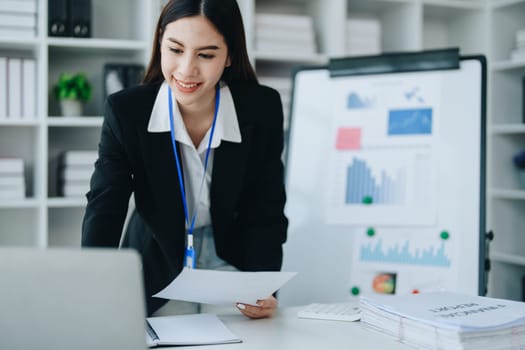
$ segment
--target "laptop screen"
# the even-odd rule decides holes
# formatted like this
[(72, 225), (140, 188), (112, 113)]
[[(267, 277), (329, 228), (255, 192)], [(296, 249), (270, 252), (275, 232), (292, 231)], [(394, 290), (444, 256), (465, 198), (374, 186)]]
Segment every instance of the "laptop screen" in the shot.
[(2, 281), (0, 291), (0, 349), (68, 349), (85, 350), (145, 349), (145, 311), (140, 260), (138, 254), (133, 251), (102, 249), (61, 249), (9, 248), (2, 247), (0, 251), (0, 274)]

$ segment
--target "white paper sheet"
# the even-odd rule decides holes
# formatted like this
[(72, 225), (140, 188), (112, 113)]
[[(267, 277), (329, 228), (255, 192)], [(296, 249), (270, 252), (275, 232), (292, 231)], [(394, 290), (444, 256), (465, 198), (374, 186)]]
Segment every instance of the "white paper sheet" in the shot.
[(165, 288), (153, 296), (160, 298), (219, 305), (224, 304), (231, 304), (239, 302), (245, 304), (255, 305), (257, 300), (267, 298), (282, 286), (296, 274), (295, 272), (239, 272), (184, 268), (182, 272)]

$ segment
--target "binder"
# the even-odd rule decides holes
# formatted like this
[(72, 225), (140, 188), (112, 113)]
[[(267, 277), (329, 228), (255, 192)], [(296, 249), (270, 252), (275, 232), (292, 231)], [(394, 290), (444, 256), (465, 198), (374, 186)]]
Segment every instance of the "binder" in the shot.
[(69, 0), (69, 24), (70, 32), (71, 36), (76, 37), (85, 37), (83, 38), (91, 37), (92, 26), (91, 21), (92, 16), (91, 11), (91, 0)]
[(131, 87), (139, 84), (144, 76), (144, 66), (139, 64), (110, 63), (106, 63), (103, 70), (104, 84), (104, 96), (106, 97), (113, 93), (125, 88)]
[(35, 88), (37, 84), (36, 83), (36, 63), (34, 59), (22, 59), (22, 74), (23, 78), (22, 83), (22, 110), (21, 114), (22, 118), (27, 119), (36, 119), (36, 92)]
[(522, 80), (522, 111), (523, 123), (525, 123), (525, 76)]
[(62, 37), (70, 35), (70, 30), (68, 20), (68, 0), (48, 0), (48, 35)]
[(7, 83), (7, 57), (0, 57), (0, 119), (5, 119), (7, 116), (7, 92), (8, 88)]
[(7, 91), (8, 99), (8, 118), (13, 119), (20, 119), (22, 112), (22, 59), (18, 58), (14, 58), (10, 57), (7, 61), (7, 65), (8, 67), (7, 71), (8, 93)]

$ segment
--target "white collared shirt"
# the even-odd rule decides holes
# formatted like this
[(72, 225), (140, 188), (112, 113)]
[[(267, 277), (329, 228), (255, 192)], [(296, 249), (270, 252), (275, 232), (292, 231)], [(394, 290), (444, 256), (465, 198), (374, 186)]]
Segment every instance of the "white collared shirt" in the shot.
[[(221, 85), (219, 108), (207, 167), (205, 180), (203, 184), (198, 207), (198, 212), (195, 223), (195, 228), (211, 224), (210, 207), (210, 191), (214, 149), (220, 145), (222, 140), (237, 143), (241, 143), (241, 136), (233, 99), (230, 90), (227, 85)], [(193, 217), (198, 199), (204, 168), (205, 155), (209, 140), (211, 127), (207, 132), (196, 149), (188, 133), (181, 115), (177, 103), (173, 103), (173, 114), (175, 134), (175, 139), (179, 142), (181, 157), (181, 165), (183, 169), (185, 191), (190, 224)], [(160, 88), (153, 107), (148, 126), (148, 132), (156, 133), (161, 132), (170, 132), (170, 126), (168, 100), (168, 85), (165, 81)]]

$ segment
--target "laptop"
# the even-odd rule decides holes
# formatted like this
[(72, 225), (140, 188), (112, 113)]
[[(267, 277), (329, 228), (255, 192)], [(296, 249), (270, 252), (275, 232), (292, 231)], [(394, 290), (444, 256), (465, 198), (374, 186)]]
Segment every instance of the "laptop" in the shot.
[(124, 350), (146, 349), (145, 336), (145, 310), (140, 259), (136, 252), (129, 250), (55, 248), (46, 250), (34, 248), (14, 248), (0, 247), (0, 348), (8, 350), (20, 349), (67, 350)]

